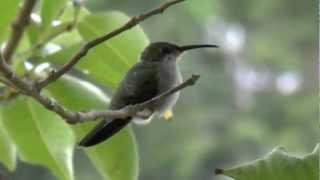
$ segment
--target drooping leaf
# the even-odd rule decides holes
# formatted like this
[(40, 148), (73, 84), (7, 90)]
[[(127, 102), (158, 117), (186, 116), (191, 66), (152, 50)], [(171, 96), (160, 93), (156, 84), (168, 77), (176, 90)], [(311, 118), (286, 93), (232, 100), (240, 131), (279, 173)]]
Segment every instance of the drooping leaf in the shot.
[[(138, 171), (138, 157), (136, 144), (133, 133), (130, 128), (125, 128), (109, 140), (93, 147), (84, 149), (89, 158), (96, 168), (105, 179), (116, 180), (133, 180), (137, 179)], [(100, 109), (106, 109), (109, 102), (109, 98), (102, 91), (92, 84), (88, 82), (66, 75), (63, 78), (48, 87), (51, 95), (61, 104), (70, 109), (75, 111), (93, 109), (97, 110)], [(85, 136), (94, 126), (96, 122), (75, 125), (73, 128), (76, 133), (79, 140)]]
[(8, 34), (7, 32), (10, 32), (10, 23), (14, 20), (16, 13), (18, 9), (18, 5), (20, 1), (21, 0), (2, 0), (1, 3), (1, 8), (2, 10), (0, 12), (0, 42), (4, 37), (4, 36)]
[(46, 110), (40, 105), (29, 98), (20, 98), (2, 107), (3, 124), (8, 133), (8, 134), (16, 146), (18, 153), (22, 160), (31, 163), (45, 166), (53, 172), (53, 174), (63, 180), (73, 180), (73, 167), (72, 160), (75, 141), (74, 135), (70, 127), (55, 114)]
[(233, 178), (236, 180), (314, 180), (319, 179), (319, 170), (318, 166), (319, 158), (319, 149), (320, 145), (318, 144), (313, 151), (313, 152), (302, 157), (298, 157), (293, 155), (288, 154), (284, 148), (278, 147), (261, 159), (259, 159), (250, 163), (233, 168), (224, 170), (216, 169), (216, 173), (225, 175)]
[(2, 118), (0, 115), (0, 162), (4, 164), (10, 171), (13, 171), (16, 167), (16, 151), (15, 147), (11, 141), (5, 130), (5, 129), (2, 124)]
[[(114, 88), (124, 75), (129, 68), (135, 63), (136, 63), (143, 48), (148, 44), (148, 40), (144, 33), (140, 27), (136, 27), (103, 43), (94, 48), (78, 63), (77, 68), (88, 71), (89, 76), (101, 84)], [(119, 27), (130, 19), (127, 16), (119, 12), (112, 12), (110, 13), (105, 13), (91, 14), (84, 17), (79, 23), (78, 30), (80, 34), (85, 41), (91, 40), (97, 37), (105, 34)], [(55, 63), (64, 63), (70, 59), (70, 55), (73, 55), (77, 49), (71, 53), (69, 48), (67, 55), (62, 51), (52, 55), (49, 59)]]

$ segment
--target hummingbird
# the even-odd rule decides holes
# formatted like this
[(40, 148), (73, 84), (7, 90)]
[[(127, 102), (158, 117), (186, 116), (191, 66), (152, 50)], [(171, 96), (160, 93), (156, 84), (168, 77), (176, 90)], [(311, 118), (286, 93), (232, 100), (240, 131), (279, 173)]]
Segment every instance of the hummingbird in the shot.
[[(217, 45), (207, 44), (188, 45), (182, 46), (167, 42), (153, 42), (145, 48), (140, 57), (140, 59), (136, 64), (131, 67), (122, 80), (116, 90), (109, 105), (109, 109), (114, 110), (120, 109), (128, 105), (132, 105), (144, 102), (153, 98), (182, 83), (182, 77), (177, 61), (180, 55), (189, 50), (200, 48), (217, 48)], [(154, 116), (161, 117), (167, 110), (171, 110), (178, 100), (179, 92), (176, 92), (158, 101), (132, 117), (128, 117), (124, 119), (104, 119), (99, 123), (80, 141), (79, 146), (89, 147), (100, 143), (110, 138), (131, 122), (138, 124), (148, 124)]]

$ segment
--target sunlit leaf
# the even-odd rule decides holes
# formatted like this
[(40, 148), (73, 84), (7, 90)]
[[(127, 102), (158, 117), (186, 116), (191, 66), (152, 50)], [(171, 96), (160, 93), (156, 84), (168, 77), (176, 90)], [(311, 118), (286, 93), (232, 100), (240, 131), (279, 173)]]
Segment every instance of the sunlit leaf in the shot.
[[(148, 40), (144, 33), (140, 27), (136, 27), (94, 48), (78, 63), (77, 67), (88, 72), (89, 76), (101, 84), (110, 86), (114, 88), (124, 75), (129, 68), (135, 63), (136, 63), (143, 48), (148, 44)], [(110, 13), (102, 13), (87, 15), (80, 22), (78, 28), (80, 34), (86, 42), (87, 41), (107, 33), (119, 27), (126, 22), (130, 18), (119, 12), (112, 12)], [(49, 57), (49, 59), (53, 62), (61, 64), (69, 60), (71, 54), (72, 56), (77, 49), (73, 49), (71, 52), (69, 48), (67, 55), (63, 50)]]
[(0, 162), (4, 164), (10, 171), (13, 171), (15, 169), (16, 165), (16, 150), (14, 146), (6, 132), (5, 129), (2, 124), (2, 118), (0, 115)]
[[(138, 169), (138, 157), (136, 143), (134, 137), (130, 128), (126, 128), (107, 141), (91, 148), (86, 148), (84, 149), (91, 161), (100, 173), (105, 179), (116, 180), (133, 180), (137, 179)], [(69, 76), (65, 76), (57, 82), (49, 86), (48, 89), (53, 97), (59, 102), (68, 108), (75, 111), (93, 109), (106, 109), (109, 102), (108, 96), (104, 95), (102, 91), (92, 84), (88, 82)], [(82, 138), (92, 129), (96, 122), (91, 122), (77, 125), (73, 128), (77, 135), (79, 140)]]
[(22, 160), (30, 163), (42, 165), (48, 167), (59, 179), (68, 180), (73, 180), (73, 167), (72, 163), (73, 151), (75, 140), (73, 133), (70, 127), (55, 114), (46, 110), (40, 105), (29, 98), (20, 98), (3, 107), (2, 110), (3, 120), (3, 124), (9, 136), (13, 141)]
[(225, 175), (233, 178), (236, 180), (315, 180), (319, 178), (319, 171), (318, 167), (319, 155), (319, 149), (320, 145), (318, 144), (312, 153), (306, 155), (302, 157), (298, 157), (287, 153), (284, 148), (278, 147), (276, 148), (262, 159), (259, 159), (248, 164), (238, 166), (234, 168), (223, 170), (216, 170), (216, 173)]

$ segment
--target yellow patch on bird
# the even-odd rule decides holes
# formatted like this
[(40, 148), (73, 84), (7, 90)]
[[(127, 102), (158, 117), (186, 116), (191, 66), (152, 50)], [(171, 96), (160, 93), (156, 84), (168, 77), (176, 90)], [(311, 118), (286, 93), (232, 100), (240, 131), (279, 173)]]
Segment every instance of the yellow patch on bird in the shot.
[(170, 108), (170, 110), (167, 110), (163, 115), (164, 119), (167, 121), (171, 121), (173, 116), (173, 112)]

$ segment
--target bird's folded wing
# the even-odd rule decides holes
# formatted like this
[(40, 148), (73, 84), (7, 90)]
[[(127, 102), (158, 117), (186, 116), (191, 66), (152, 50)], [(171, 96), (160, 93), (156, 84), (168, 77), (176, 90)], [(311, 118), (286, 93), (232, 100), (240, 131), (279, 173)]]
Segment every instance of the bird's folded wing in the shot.
[[(110, 104), (110, 109), (119, 109), (125, 107), (125, 106), (144, 102), (158, 95), (158, 91), (157, 70), (152, 64), (148, 65), (138, 63), (129, 70), (125, 77), (120, 84), (114, 95)], [(103, 120), (83, 138), (79, 144), (81, 146), (91, 146), (99, 143), (111, 137), (118, 132), (123, 128), (131, 121), (131, 117), (127, 117), (129, 118), (123, 119)]]

